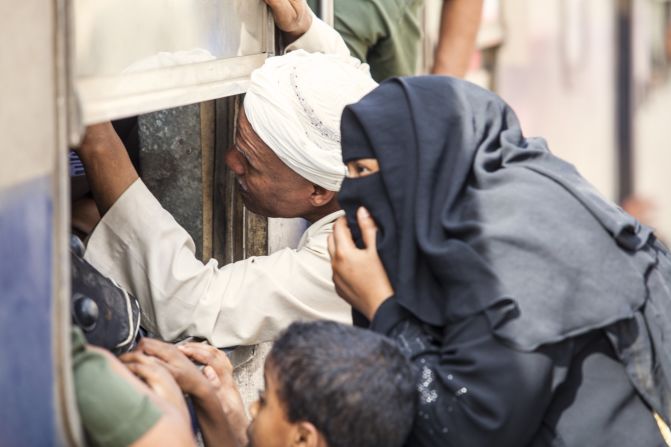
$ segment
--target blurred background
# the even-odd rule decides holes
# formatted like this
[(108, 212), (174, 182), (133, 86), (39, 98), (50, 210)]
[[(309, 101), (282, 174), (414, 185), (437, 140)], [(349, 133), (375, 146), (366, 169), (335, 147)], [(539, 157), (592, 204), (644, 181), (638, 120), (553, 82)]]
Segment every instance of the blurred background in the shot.
[[(473, 59), (468, 79), (497, 91), (516, 111), (527, 136), (541, 136), (547, 139), (552, 151), (575, 165), (607, 197), (618, 202), (642, 221), (656, 228), (660, 236), (668, 241), (671, 234), (671, 195), (667, 194), (671, 164), (671, 153), (668, 134), (671, 121), (671, 1), (665, 0), (486, 0), (477, 53)], [(437, 38), (441, 0), (428, 0), (425, 15), (426, 43), (423, 72), (430, 66), (431, 50)]]

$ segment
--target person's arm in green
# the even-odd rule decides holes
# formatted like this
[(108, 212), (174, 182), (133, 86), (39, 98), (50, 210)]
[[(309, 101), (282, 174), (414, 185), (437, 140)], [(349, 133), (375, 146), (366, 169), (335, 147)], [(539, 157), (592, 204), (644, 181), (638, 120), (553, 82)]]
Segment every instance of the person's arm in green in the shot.
[(446, 75), (458, 77), (464, 77), (467, 72), (475, 47), (482, 14), (483, 0), (444, 0), (442, 10), (439, 41), (436, 47), (432, 72), (434, 74)]
[(373, 48), (381, 41), (389, 37), (388, 25), (385, 16), (373, 1), (347, 1), (337, 5), (334, 12), (335, 18), (334, 26), (345, 42), (352, 56), (365, 63), (371, 62), (368, 59), (369, 51)]
[(185, 408), (180, 406), (181, 393), (167, 371), (142, 370), (144, 383), (136, 377), (112, 355), (106, 351), (86, 345), (82, 334), (77, 330), (73, 330), (73, 363), (75, 390), (81, 420), (90, 445), (111, 447), (131, 445), (137, 447), (158, 445), (165, 446), (193, 446), (194, 442)]

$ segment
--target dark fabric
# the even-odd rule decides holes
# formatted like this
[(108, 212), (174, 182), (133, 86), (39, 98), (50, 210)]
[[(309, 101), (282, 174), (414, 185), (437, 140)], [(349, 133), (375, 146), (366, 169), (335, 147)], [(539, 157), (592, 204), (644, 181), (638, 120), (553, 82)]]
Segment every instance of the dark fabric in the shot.
[(353, 325), (359, 327), (363, 328), (367, 328), (370, 326), (370, 322), (363, 314), (356, 310), (357, 309), (352, 308), (352, 321)]
[[(354, 213), (357, 207), (365, 204), (380, 227), (378, 238), (380, 256), (396, 292), (398, 303), (423, 322), (441, 328), (484, 311), (494, 334), (516, 349), (527, 351), (638, 317), (651, 324), (643, 312), (649, 296), (647, 280), (658, 261), (652, 231), (605, 199), (567, 163), (552, 155), (543, 139), (526, 139), (513, 112), (499, 97), (467, 82), (445, 77), (427, 76), (388, 80), (356, 104), (345, 108), (342, 120), (342, 145), (344, 161), (372, 157), (380, 162), (380, 173), (357, 179), (345, 179), (338, 199), (347, 213), (351, 229), (355, 230)], [(626, 350), (615, 335), (613, 344), (621, 358), (629, 354), (630, 376), (639, 390), (648, 389), (645, 397), (668, 421), (669, 413), (650, 392), (669, 394), (670, 357), (660, 338), (646, 347), (649, 351)], [(668, 314), (671, 298), (668, 288), (669, 277), (662, 271), (654, 302)], [(655, 322), (657, 333), (668, 333), (669, 321), (659, 317)], [(637, 325), (639, 341), (651, 337), (648, 326)], [(646, 351), (650, 360), (638, 378), (630, 373), (646, 361)]]
[(671, 287), (670, 283), (671, 273), (671, 257), (668, 250), (657, 240), (649, 249), (649, 254), (655, 258), (655, 268), (649, 272), (647, 278), (648, 295), (645, 305), (632, 318), (620, 321), (606, 328), (606, 332), (617, 353), (625, 365), (627, 372), (633, 383), (649, 405), (659, 413), (668, 425), (671, 413)]
[(370, 329), (383, 334), (388, 334), (397, 324), (411, 316), (407, 310), (398, 304), (395, 296), (392, 296), (381, 304), (376, 313), (370, 325)]
[(71, 289), (71, 312), (72, 322), (82, 330), (88, 343), (109, 350), (118, 355), (131, 351), (136, 345), (138, 334), (141, 314), (138, 300), (124, 290), (111, 280), (103, 275), (83, 258), (83, 243), (75, 236), (71, 236), (71, 272), (72, 276)]
[(501, 343), (491, 332), (486, 318), (481, 313), (444, 328), (437, 328), (421, 323), (391, 298), (380, 307), (371, 325), (372, 329), (394, 338), (413, 362), (418, 376), (420, 399), (418, 412), (408, 446), (520, 447), (524, 446), (601, 447), (623, 446), (660, 447), (664, 444), (651, 412), (636, 393), (603, 333), (595, 331), (529, 352), (515, 350)]

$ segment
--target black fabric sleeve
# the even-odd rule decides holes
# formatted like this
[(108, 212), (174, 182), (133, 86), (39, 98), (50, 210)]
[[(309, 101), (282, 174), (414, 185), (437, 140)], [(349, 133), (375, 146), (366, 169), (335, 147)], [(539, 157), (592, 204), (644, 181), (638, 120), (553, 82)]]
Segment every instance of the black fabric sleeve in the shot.
[(486, 317), (479, 314), (443, 328), (430, 327), (417, 320), (391, 298), (382, 304), (372, 321), (371, 329), (395, 339), (412, 362), (418, 375), (419, 402), (413, 430), (408, 446), (440, 446), (499, 447), (527, 445), (541, 425), (544, 414), (551, 400), (555, 365), (570, 358), (570, 342), (555, 345), (547, 349), (531, 352), (520, 352), (507, 347), (492, 335)]
[(405, 320), (410, 318), (411, 316), (403, 307), (398, 304), (394, 296), (392, 296), (382, 303), (375, 314), (371, 323), (370, 324), (370, 329), (379, 333), (388, 335), (395, 326)]

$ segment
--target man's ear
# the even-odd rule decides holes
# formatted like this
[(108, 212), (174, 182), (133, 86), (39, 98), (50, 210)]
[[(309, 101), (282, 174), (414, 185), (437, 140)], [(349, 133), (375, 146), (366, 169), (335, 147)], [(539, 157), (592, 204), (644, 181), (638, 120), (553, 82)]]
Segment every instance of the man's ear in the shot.
[(312, 423), (306, 421), (302, 421), (295, 424), (295, 432), (292, 447), (323, 447), (327, 445), (321, 434)]
[(328, 190), (318, 185), (312, 184), (313, 190), (310, 196), (310, 204), (315, 207), (320, 207), (330, 203), (335, 197), (337, 193), (333, 191)]

